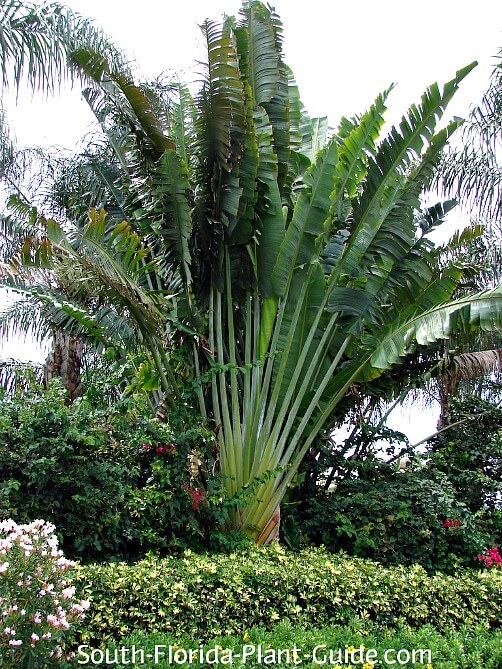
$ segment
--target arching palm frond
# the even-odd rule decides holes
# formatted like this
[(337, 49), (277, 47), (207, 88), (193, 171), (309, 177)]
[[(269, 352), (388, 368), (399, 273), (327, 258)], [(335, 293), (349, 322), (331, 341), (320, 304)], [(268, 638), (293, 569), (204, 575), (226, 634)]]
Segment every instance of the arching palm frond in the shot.
[[(436, 184), (443, 189), (445, 193), (456, 198), (474, 213), (474, 217), (480, 217), (487, 221), (500, 221), (502, 212), (502, 165), (501, 160), (502, 136), (502, 63), (498, 62), (493, 71), (491, 83), (480, 104), (476, 105), (472, 111), (462, 133), (462, 146), (448, 151), (437, 171)], [(502, 50), (496, 58), (502, 58)]]
[(124, 67), (126, 63), (123, 55), (103, 32), (95, 27), (92, 21), (81, 16), (63, 5), (56, 2), (48, 4), (38, 5), (12, 0), (0, 0), (0, 73), (4, 86), (13, 86), (18, 90), (24, 78), (33, 90), (40, 90), (47, 93), (58, 89), (65, 80), (73, 78), (74, 72), (68, 65), (68, 56), (74, 50), (83, 47), (92, 48), (106, 55), (111, 60)]
[(38, 386), (42, 384), (44, 374), (43, 365), (25, 362), (14, 359), (8, 359), (6, 360), (0, 360), (0, 388), (4, 389), (8, 394), (12, 394), (16, 392), (31, 389), (34, 384)]

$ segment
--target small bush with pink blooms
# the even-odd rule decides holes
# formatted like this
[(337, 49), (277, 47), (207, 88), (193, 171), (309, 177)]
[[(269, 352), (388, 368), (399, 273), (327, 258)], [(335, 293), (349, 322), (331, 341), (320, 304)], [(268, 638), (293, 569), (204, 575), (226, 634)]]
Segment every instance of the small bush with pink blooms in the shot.
[(75, 564), (66, 559), (59, 547), (54, 525), (38, 519), (22, 526), (9, 519), (0, 523), (0, 657), (3, 661), (2, 666), (19, 669), (57, 666), (70, 658), (66, 648), (72, 620), (82, 619), (89, 605), (88, 601), (75, 601), (75, 588), (68, 583), (67, 572)]
[(492, 547), (494, 548), (487, 549), (484, 554), (479, 554), (478, 559), (483, 562), (487, 568), (493, 567), (497, 567), (502, 568), (502, 557), (499, 552), (498, 547)]

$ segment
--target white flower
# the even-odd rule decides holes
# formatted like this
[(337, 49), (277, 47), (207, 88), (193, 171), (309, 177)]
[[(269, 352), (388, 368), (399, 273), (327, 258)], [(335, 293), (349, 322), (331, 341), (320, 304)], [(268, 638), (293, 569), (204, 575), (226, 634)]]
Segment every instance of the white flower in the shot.
[(66, 599), (70, 598), (74, 596), (76, 590), (74, 586), (73, 586), (66, 588), (62, 591), (61, 596), (62, 594), (63, 599)]

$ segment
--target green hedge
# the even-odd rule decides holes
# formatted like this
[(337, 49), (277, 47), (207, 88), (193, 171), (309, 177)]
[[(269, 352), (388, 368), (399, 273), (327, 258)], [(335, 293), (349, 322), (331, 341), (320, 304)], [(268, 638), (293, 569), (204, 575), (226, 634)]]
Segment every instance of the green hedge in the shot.
[(502, 573), (494, 571), (460, 573), (454, 577), (441, 574), (430, 576), (420, 567), (383, 567), (370, 561), (327, 553), (320, 548), (291, 553), (275, 545), (266, 549), (254, 548), (239, 553), (198, 555), (187, 551), (181, 557), (158, 558), (150, 557), (133, 565), (122, 563), (79, 567), (74, 578), (79, 595), (91, 599), (91, 607), (80, 637), (84, 642), (120, 639), (134, 631), (167, 632), (176, 637), (186, 633), (200, 639), (229, 634), (238, 634), (255, 625), (262, 625), (269, 629), (280, 620), (303, 621), (308, 625), (324, 626), (344, 624), (355, 617), (390, 626), (405, 623), (413, 627), (429, 624), (435, 627), (485, 623), (494, 626), (500, 625)]

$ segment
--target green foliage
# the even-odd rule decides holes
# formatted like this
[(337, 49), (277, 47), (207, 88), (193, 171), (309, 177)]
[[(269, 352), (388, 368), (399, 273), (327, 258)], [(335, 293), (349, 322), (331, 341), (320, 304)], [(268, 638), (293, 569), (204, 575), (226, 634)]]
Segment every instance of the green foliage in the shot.
[[(371, 659), (365, 652), (373, 648), (382, 662), (379, 666), (385, 668), (395, 666), (396, 653), (401, 649), (412, 650), (429, 650), (432, 665), (447, 669), (498, 669), (502, 660), (502, 630), (489, 632), (483, 624), (476, 627), (463, 627), (458, 630), (444, 628), (441, 632), (428, 625), (415, 629), (400, 625), (397, 629), (383, 627), (368, 621), (354, 620), (343, 626), (331, 626), (318, 629), (285, 620), (279, 623), (270, 631), (262, 627), (251, 627), (244, 635), (226, 636), (217, 636), (205, 645), (205, 651), (218, 645), (223, 649), (233, 651), (234, 657), (243, 652), (243, 645), (248, 644), (257, 647), (261, 644), (264, 652), (268, 648), (277, 650), (298, 648), (298, 658), (305, 667), (319, 666), (310, 661), (317, 646), (324, 646), (316, 657), (321, 658), (329, 649), (345, 651), (352, 647), (357, 650), (353, 657), (356, 662), (361, 657), (359, 649), (363, 646), (364, 658)], [(184, 649), (199, 649), (192, 636), (186, 634), (179, 638), (167, 633), (152, 633), (136, 632), (109, 648), (111, 659), (122, 647), (143, 649), (147, 658), (149, 652), (154, 658), (156, 645)], [(166, 669), (172, 666), (165, 657), (154, 663), (146, 659), (143, 666), (147, 669), (155, 667)], [(246, 666), (253, 668), (262, 667), (264, 662), (259, 662), (257, 651), (246, 658)], [(201, 668), (208, 666), (196, 660), (190, 664), (181, 662), (179, 666)], [(424, 655), (424, 662), (401, 664), (406, 667), (424, 667), (428, 658)], [(343, 654), (343, 666), (356, 664), (349, 656), (347, 663)], [(388, 649), (394, 649), (394, 653), (389, 653), (387, 663), (383, 659)], [(118, 663), (118, 669), (129, 665)], [(291, 662), (296, 659), (291, 651)], [(339, 656), (334, 655), (334, 665)]]
[(257, 624), (270, 629), (279, 621), (298, 621), (299, 617), (311, 626), (345, 624), (356, 617), (383, 625), (396, 626), (403, 623), (415, 628), (427, 624), (434, 627), (472, 625), (482, 622), (487, 625), (500, 623), (499, 599), (502, 575), (498, 570), (480, 572), (466, 571), (453, 577), (438, 574), (431, 577), (419, 566), (384, 568), (372, 562), (328, 553), (319, 548), (289, 553), (275, 543), (266, 549), (257, 547), (229, 554), (198, 555), (188, 551), (181, 556), (161, 559), (151, 556), (133, 565), (124, 564), (90, 565), (79, 568), (74, 577), (78, 595), (90, 599), (91, 605), (80, 637), (84, 643), (102, 643), (112, 639), (120, 639), (133, 632), (166, 632), (179, 639), (185, 633), (193, 639), (209, 639), (218, 635), (241, 634)]
[(502, 409), (495, 405), (471, 395), (462, 401), (452, 400), (446, 420), (449, 425), (459, 424), (439, 435), (433, 442), (429, 452), (431, 460), (429, 468), (442, 472), (452, 484), (458, 497), (474, 512), (484, 509), (492, 510), (499, 505), (502, 491)]
[[(357, 468), (358, 477), (340, 481), (333, 492), (320, 491), (305, 502), (297, 516), (299, 529), (314, 543), (323, 544), (332, 551), (344, 550), (353, 555), (374, 559), (386, 565), (400, 564), (405, 565), (420, 564), (428, 571), (457, 572), (459, 566), (478, 566), (477, 554), (495, 542), (489, 522), (480, 515), (475, 517), (456, 495), (456, 491), (447, 477), (437, 472), (433, 478), (428, 471), (399, 471), (382, 463), (376, 464), (370, 462)], [(448, 519), (460, 520), (460, 527), (444, 527), (443, 522)]]
[(307, 542), (324, 545), (333, 551), (343, 550), (352, 555), (374, 559), (384, 564), (420, 564), (429, 572), (440, 570), (449, 573), (466, 566), (481, 566), (476, 556), (487, 548), (499, 545), (502, 540), (500, 498), (502, 474), (501, 463), (501, 410), (495, 405), (471, 396), (467, 401), (453, 401), (448, 419), (451, 425), (433, 441), (424, 456), (414, 455), (404, 435), (379, 424), (375, 426), (364, 422), (355, 425), (349, 436), (342, 445), (331, 440), (319, 440), (302, 465), (302, 479), (290, 492), (283, 525), (283, 539), (293, 548)]
[(209, 475), (208, 495), (196, 513), (189, 488), (194, 489), (200, 485), (187, 466), (189, 455), (203, 458), (212, 434), (196, 416), (191, 417), (179, 406), (170, 426), (150, 417), (147, 404), (136, 396), (119, 400), (112, 394), (113, 382), (98, 378), (85, 395), (69, 407), (66, 392), (55, 380), (46, 392), (33, 386), (22, 388), (12, 396), (2, 396), (0, 404), (0, 518), (12, 518), (21, 523), (41, 518), (55, 524), (61, 534), (63, 548), (69, 556), (99, 559), (112, 556), (135, 557), (151, 549), (165, 550), (169, 547), (207, 545), (210, 540), (206, 527), (217, 524), (213, 514), (221, 514), (218, 490)]
[[(501, 288), (453, 299), (470, 268), (455, 256), (440, 268), (437, 253), (423, 225), (421, 192), (428, 187), (441, 153), (460, 120), (435, 132), (449, 102), (475, 63), (462, 68), (442, 89), (433, 83), (385, 138), (380, 138), (387, 91), (378, 97), (367, 113), (350, 121), (343, 118), (339, 132), (327, 139), (326, 120), (308, 119), (292, 75), (283, 58), (283, 27), (273, 9), (256, 0), (245, 0), (239, 17), (226, 17), (220, 25), (207, 20), (202, 27), (206, 50), (201, 89), (193, 100), (180, 83), (136, 85), (129, 70), (111, 48), (91, 36), (64, 43), (71, 67), (92, 84), (85, 95), (104, 132), (103, 142), (116, 153), (106, 173), (118, 178), (102, 180), (109, 200), (125, 214), (125, 223), (93, 210), (84, 229), (70, 214), (63, 228), (27, 202), (11, 199), (13, 221), (21, 231), (36, 228), (18, 244), (7, 224), (10, 253), (0, 271), (0, 282), (25, 296), (49, 327), (79, 336), (97, 348), (120, 348), (119, 355), (141, 351), (145, 363), (131, 386), (162, 394), (171, 412), (177, 409), (184, 387), (193, 383), (198, 389), (191, 410), (209, 420), (218, 440), (210, 469), (219, 471), (222, 485), (190, 484), (194, 510), (207, 517), (199, 524), (207, 540), (209, 524), (229, 532), (242, 531), (259, 543), (269, 543), (278, 533), (279, 508), (306, 453), (357, 383), (378, 394), (387, 371), (455, 332), (470, 336), (477, 330), (499, 330), (502, 317)], [(4, 55), (22, 70), (28, 53), (36, 57), (40, 50), (30, 41), (16, 60), (7, 41)], [(161, 487), (177, 517), (179, 511), (169, 492), (173, 481), (170, 474), (162, 477)], [(182, 339), (190, 353), (185, 365), (176, 367), (175, 354)], [(4, 318), (4, 322), (27, 324), (26, 310), (24, 319)], [(155, 491), (152, 504), (158, 506), (165, 499)], [(436, 222), (449, 205), (436, 206)], [(435, 363), (424, 359), (423, 372)]]

